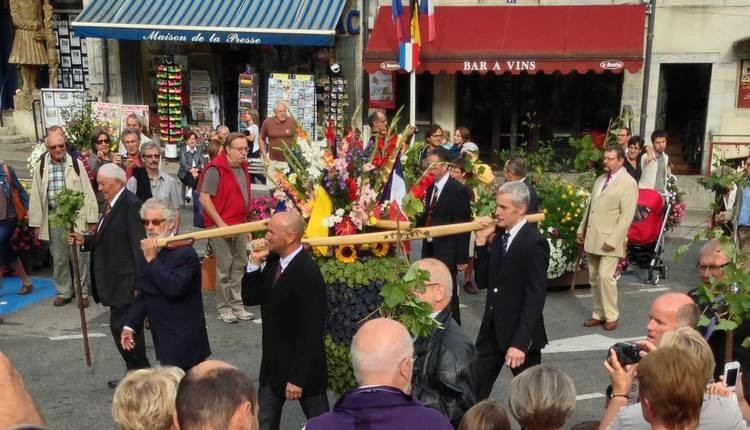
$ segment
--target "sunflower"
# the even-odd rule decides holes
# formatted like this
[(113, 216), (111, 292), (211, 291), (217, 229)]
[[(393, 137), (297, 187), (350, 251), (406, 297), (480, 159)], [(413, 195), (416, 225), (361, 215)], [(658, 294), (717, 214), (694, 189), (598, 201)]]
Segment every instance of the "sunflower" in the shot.
[(372, 254), (378, 257), (383, 257), (387, 256), (390, 248), (389, 244), (385, 243), (377, 243), (372, 246)]
[(352, 263), (357, 261), (357, 253), (355, 247), (352, 245), (343, 245), (336, 248), (335, 255), (337, 260), (343, 263)]

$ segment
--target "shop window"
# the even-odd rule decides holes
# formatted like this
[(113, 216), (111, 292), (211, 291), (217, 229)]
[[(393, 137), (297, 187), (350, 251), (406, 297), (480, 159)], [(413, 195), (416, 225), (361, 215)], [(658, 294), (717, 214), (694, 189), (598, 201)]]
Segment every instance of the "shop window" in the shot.
[[(428, 73), (424, 73), (416, 75), (416, 93), (417, 97), (416, 102), (416, 123), (424, 125), (431, 123), (432, 119), (433, 93), (433, 75)], [(392, 112), (388, 112), (389, 119), (395, 114), (396, 110), (402, 106), (404, 107), (402, 115), (402, 123), (405, 125), (409, 118), (409, 103), (410, 99), (409, 88), (409, 74), (402, 73), (398, 73), (396, 84), (396, 109)]]

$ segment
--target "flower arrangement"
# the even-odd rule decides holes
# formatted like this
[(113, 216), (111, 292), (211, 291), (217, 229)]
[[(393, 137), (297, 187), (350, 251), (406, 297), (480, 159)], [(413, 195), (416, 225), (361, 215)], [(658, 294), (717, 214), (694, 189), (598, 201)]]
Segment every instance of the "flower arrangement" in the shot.
[(666, 192), (671, 193), (670, 202), (672, 205), (672, 211), (667, 221), (666, 227), (667, 231), (670, 231), (681, 225), (686, 209), (685, 193), (680, 188), (676, 177), (670, 172), (667, 173)]
[(28, 223), (25, 219), (23, 222), (19, 222), (11, 238), (11, 245), (14, 252), (21, 254), (33, 251), (39, 249), (41, 246), (41, 241), (34, 236), (33, 228), (29, 227)]
[(34, 177), (34, 169), (42, 155), (48, 150), (43, 140), (40, 140), (32, 146), (32, 149), (30, 154), (26, 161), (27, 161), (27, 167), (32, 178)]

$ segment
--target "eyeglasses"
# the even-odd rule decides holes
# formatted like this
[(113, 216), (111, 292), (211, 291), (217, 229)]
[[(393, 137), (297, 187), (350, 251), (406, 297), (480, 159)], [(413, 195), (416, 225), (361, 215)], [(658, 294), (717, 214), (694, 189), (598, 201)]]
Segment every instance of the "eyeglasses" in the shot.
[(100, 144), (105, 143), (110, 143), (111, 141), (110, 139), (106, 138), (104, 139), (98, 139), (97, 138), (96, 143)]
[(430, 137), (437, 137), (442, 138), (445, 136), (442, 134), (434, 134)]
[(146, 154), (142, 157), (144, 158), (149, 159), (158, 159), (160, 158), (160, 154)]
[(158, 227), (167, 219), (161, 218), (163, 219), (155, 219), (151, 220), (145, 219), (143, 221), (143, 225), (146, 226), (152, 225), (156, 227)]
[(56, 145), (48, 145), (48, 149), (51, 150), (58, 150), (63, 149), (65, 148), (65, 144), (60, 144)]
[(730, 263), (725, 263), (721, 265), (702, 265), (698, 264), (696, 267), (698, 268), (699, 272), (709, 271), (712, 272), (717, 272), (721, 270)]

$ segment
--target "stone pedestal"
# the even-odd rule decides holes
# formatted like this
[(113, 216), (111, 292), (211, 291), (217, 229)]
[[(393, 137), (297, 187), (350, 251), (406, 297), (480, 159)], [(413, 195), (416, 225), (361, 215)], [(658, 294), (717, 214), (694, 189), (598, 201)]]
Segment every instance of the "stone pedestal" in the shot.
[[(13, 124), (20, 135), (27, 137), (33, 141), (37, 140), (36, 139), (35, 126), (32, 111), (20, 110), (16, 109), (13, 113)], [(36, 119), (41, 122), (41, 117)], [(41, 130), (41, 124), (40, 125), (38, 130)]]

